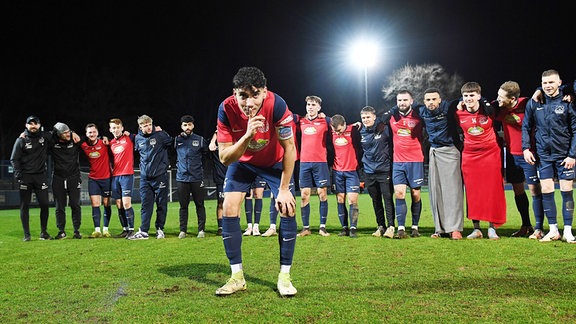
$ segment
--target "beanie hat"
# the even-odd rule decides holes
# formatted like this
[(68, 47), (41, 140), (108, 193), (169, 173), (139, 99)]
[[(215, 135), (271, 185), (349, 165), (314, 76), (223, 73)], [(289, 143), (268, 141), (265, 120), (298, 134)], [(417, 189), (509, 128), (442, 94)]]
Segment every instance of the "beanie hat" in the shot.
[(70, 130), (68, 126), (66, 124), (59, 122), (54, 125), (54, 130), (56, 131), (57, 135), (60, 135)]

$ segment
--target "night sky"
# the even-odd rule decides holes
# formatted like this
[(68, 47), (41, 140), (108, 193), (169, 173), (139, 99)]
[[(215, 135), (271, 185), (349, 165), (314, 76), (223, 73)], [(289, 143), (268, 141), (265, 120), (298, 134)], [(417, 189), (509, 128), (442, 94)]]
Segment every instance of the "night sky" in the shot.
[(219, 1), (34, 1), (19, 0), (2, 2), (2, 82), (0, 159), (9, 159), (14, 140), (24, 128), (25, 118), (32, 114), (38, 115), (47, 129), (60, 120), (83, 135), (85, 123), (96, 122), (102, 135), (109, 135), (107, 121), (113, 117), (120, 117), (129, 131), (137, 131), (136, 116), (147, 114), (172, 135), (180, 133), (179, 119), (182, 114), (192, 114), (196, 119), (196, 132), (208, 138), (215, 129), (217, 106), (231, 91), (231, 81), (238, 68), (249, 65), (259, 66), (267, 76), (269, 89), (281, 95), (295, 113), (305, 114), (305, 95), (322, 96), (324, 110), (329, 116), (338, 113), (355, 119), (364, 104), (364, 73), (351, 65), (347, 58), (348, 46), (356, 36), (369, 35), (380, 43), (380, 59), (377, 66), (368, 71), (369, 104), (378, 108), (384, 105), (379, 90), (391, 72), (406, 65), (438, 63), (450, 74), (458, 74), (466, 81), (478, 81), (483, 87), (483, 94), (493, 100), (500, 84), (507, 80), (518, 80), (526, 97), (539, 85), (541, 72), (551, 68), (557, 69), (566, 83), (576, 78), (575, 21), (568, 8), (569, 2), (551, 1), (336, 1), (236, 1), (231, 4)]

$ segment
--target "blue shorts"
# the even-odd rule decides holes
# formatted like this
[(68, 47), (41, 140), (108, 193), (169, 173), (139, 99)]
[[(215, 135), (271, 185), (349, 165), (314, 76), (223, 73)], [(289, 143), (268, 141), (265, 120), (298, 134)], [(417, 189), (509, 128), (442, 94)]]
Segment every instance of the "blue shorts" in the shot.
[(424, 181), (424, 162), (393, 162), (392, 179), (394, 185), (403, 184), (408, 186), (413, 189), (420, 188)]
[(574, 180), (574, 174), (575, 176), (574, 168), (570, 169), (566, 169), (561, 165), (562, 161), (546, 161), (540, 160), (538, 167), (538, 173), (539, 179), (552, 179), (556, 176), (558, 180)]
[(111, 195), (111, 178), (103, 179), (93, 179), (89, 178), (88, 181), (88, 192), (90, 196), (95, 196), (110, 197)]
[(261, 176), (257, 176), (253, 183), (252, 184), (252, 189), (261, 188), (265, 188), (267, 184), (266, 180), (264, 180)]
[(531, 165), (525, 161), (523, 155), (514, 155), (508, 154), (506, 160), (506, 178), (507, 182), (512, 183), (520, 183), (526, 181), (527, 184), (536, 184), (540, 182), (538, 175), (537, 169), (536, 165)]
[(299, 173), (299, 188), (311, 188), (315, 187), (317, 188), (330, 187), (330, 173), (329, 168), (327, 163), (323, 162), (300, 162)]
[[(249, 192), (252, 184), (258, 175), (265, 180), (273, 194), (276, 198), (278, 195), (280, 181), (282, 173), (282, 162), (277, 163), (271, 167), (258, 167), (250, 164), (237, 161), (228, 166), (228, 167), (224, 184), (224, 192)], [(294, 185), (292, 177), (289, 187), (293, 195), (294, 193)]]
[(335, 185), (336, 193), (360, 193), (360, 182), (358, 174), (356, 171), (333, 171), (334, 175), (334, 181)]
[(112, 192), (111, 196), (115, 199), (120, 199), (123, 197), (131, 197), (133, 188), (134, 179), (134, 175), (123, 175), (119, 176), (112, 176)]

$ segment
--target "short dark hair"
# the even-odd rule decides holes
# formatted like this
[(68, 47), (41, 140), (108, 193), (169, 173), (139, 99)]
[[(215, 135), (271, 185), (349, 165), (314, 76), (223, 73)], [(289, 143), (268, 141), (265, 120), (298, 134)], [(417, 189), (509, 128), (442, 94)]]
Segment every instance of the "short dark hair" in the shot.
[(182, 124), (183, 123), (190, 123), (188, 122), (194, 123), (195, 121), (194, 117), (190, 115), (183, 115), (180, 120)]
[(252, 91), (252, 87), (261, 88), (266, 87), (266, 79), (263, 72), (259, 69), (255, 67), (241, 67), (233, 78), (233, 89), (241, 89), (248, 90)]

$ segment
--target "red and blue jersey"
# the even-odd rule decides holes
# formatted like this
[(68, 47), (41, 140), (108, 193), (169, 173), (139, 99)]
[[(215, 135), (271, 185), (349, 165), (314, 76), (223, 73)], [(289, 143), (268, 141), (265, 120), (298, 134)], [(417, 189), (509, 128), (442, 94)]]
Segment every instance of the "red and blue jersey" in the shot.
[(332, 140), (334, 147), (335, 158), (334, 161), (333, 170), (338, 171), (356, 171), (358, 164), (358, 149), (355, 144), (356, 141), (353, 138), (353, 132), (355, 129), (355, 125), (347, 125), (345, 131), (340, 134), (332, 130)]
[[(289, 138), (293, 135), (294, 125), (293, 116), (286, 103), (280, 96), (268, 90), (268, 95), (263, 101), (262, 106), (257, 114), (265, 117), (264, 126), (260, 128), (251, 140), (246, 150), (239, 160), (259, 167), (270, 167), (277, 163), (282, 161), (284, 152), (283, 148), (280, 144), (279, 139), (279, 135), (284, 138)], [(240, 107), (234, 95), (232, 95), (224, 100), (219, 106), (217, 128), (217, 141), (220, 143), (233, 143), (237, 142), (245, 135), (247, 130), (248, 118)], [(280, 127), (279, 131), (275, 130)]]
[(101, 139), (97, 139), (95, 144), (89, 144), (88, 140), (83, 142), (80, 146), (88, 159), (90, 166), (89, 178), (97, 180), (106, 179), (111, 178), (111, 167), (109, 155), (108, 146), (103, 144), (103, 142)]
[(133, 139), (134, 135), (126, 136), (128, 135), (123, 135), (118, 138), (115, 138), (110, 141), (110, 148), (112, 153), (113, 159), (113, 176), (128, 175), (134, 175), (134, 141)]
[(422, 147), (422, 143), (423, 135), (422, 131), (423, 123), (421, 117), (413, 108), (407, 115), (401, 115), (397, 109), (394, 113), (389, 122), (393, 140), (393, 162), (424, 162), (424, 157)]
[(327, 143), (328, 133), (331, 129), (329, 119), (328, 117), (324, 118), (315, 118), (311, 120), (305, 117), (298, 119), (298, 128), (301, 134), (300, 157), (300, 162), (327, 162)]

